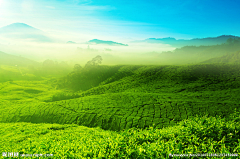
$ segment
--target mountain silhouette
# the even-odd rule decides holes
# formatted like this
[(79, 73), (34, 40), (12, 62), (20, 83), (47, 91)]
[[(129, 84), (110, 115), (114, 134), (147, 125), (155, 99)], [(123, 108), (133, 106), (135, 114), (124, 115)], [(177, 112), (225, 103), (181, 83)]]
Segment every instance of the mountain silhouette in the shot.
[(230, 38), (239, 38), (239, 37), (231, 35), (222, 35), (217, 37), (198, 38), (188, 40), (182, 39), (178, 39), (178, 40), (174, 38), (170, 37), (166, 38), (151, 38), (139, 41), (134, 41), (137, 42), (155, 43), (157, 43), (168, 44), (174, 47), (181, 48), (179, 47), (188, 46), (199, 46), (204, 45), (202, 46), (219, 45), (224, 43)]
[(8, 25), (4, 27), (0, 28), (0, 34), (1, 36), (9, 39), (26, 40), (36, 42), (52, 42), (52, 39), (47, 36), (46, 33), (40, 30), (28, 25), (24, 23), (15, 23)]
[(94, 39), (87, 42), (90, 44), (100, 44), (113, 45), (127, 46), (129, 45), (125, 44), (119, 43), (112, 41), (107, 41), (96, 39)]
[(68, 41), (67, 44), (78, 44), (76, 42), (72, 41)]
[(162, 62), (167, 61), (177, 64), (188, 63), (197, 63), (201, 62), (206, 63), (237, 63), (239, 60), (240, 42), (240, 38), (229, 38), (226, 42), (220, 45), (202, 46), (186, 46), (179, 48), (174, 49), (176, 50), (163, 52), (159, 54), (159, 58), (162, 59)]

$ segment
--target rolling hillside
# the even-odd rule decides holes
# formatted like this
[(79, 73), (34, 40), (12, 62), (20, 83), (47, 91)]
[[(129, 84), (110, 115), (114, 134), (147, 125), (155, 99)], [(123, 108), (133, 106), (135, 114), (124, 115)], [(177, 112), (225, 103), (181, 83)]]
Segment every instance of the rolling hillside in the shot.
[(240, 151), (239, 136), (240, 80), (240, 64), (200, 64), (196, 65), (174, 66), (167, 65), (159, 66), (100, 66), (79, 69), (60, 79), (44, 79), (37, 81), (10, 81), (0, 83), (0, 130), (0, 150), (5, 156), (12, 155), (4, 152), (18, 152), (18, 155), (23, 157), (31, 153), (34, 158), (48, 156), (55, 158), (171, 158), (176, 154), (203, 154), (222, 153), (238, 155)]
[(0, 65), (8, 65), (13, 66), (17, 65), (20, 66), (24, 66), (35, 65), (35, 66), (39, 65), (38, 62), (33, 61), (23, 57), (13, 55), (5, 53), (0, 51)]
[(203, 62), (201, 63), (240, 63), (240, 51), (230, 54), (225, 55), (220, 57), (210, 59)]
[[(77, 79), (82, 78), (78, 84), (79, 91), (69, 95), (64, 99), (64, 95), (47, 102), (29, 103), (22, 104), (16, 103), (7, 108), (8, 103), (4, 104), (1, 116), (1, 122), (21, 122), (44, 123), (75, 124), (93, 127), (100, 127), (107, 130), (113, 130), (118, 131), (134, 127), (145, 128), (154, 124), (156, 128), (160, 128), (176, 124), (176, 122), (198, 115), (202, 115), (207, 114), (211, 116), (221, 115), (226, 117), (233, 112), (234, 108), (239, 108), (239, 92), (240, 76), (239, 71), (240, 65), (210, 65), (204, 64), (200, 65), (174, 66), (119, 66), (109, 78), (101, 81), (99, 76), (91, 77), (99, 83), (94, 86), (85, 90), (80, 90), (81, 86), (85, 89), (87, 88), (83, 86), (93, 82), (88, 80), (86, 76), (78, 76), (79, 73), (75, 73), (65, 80), (69, 85), (69, 89), (77, 83), (72, 82)], [(110, 70), (103, 66), (102, 69), (109, 73), (105, 70)], [(60, 82), (66, 88), (66, 84)]]
[(23, 57), (12, 55), (1, 52), (0, 53), (0, 82), (3, 82), (15, 80), (37, 80), (42, 79), (36, 75), (33, 74), (33, 71), (29, 71), (40, 66), (40, 63), (33, 61)]

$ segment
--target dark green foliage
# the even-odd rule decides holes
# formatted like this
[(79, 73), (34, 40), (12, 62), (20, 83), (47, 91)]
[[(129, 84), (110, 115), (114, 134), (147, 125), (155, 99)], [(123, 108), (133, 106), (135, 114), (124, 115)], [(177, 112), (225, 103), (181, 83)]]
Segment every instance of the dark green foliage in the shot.
[(99, 55), (96, 56), (96, 57), (86, 63), (85, 68), (86, 69), (93, 68), (100, 65), (102, 62), (102, 57)]
[(230, 38), (226, 41), (226, 45), (235, 46), (239, 46), (240, 42), (240, 38), (238, 37), (236, 38)]
[[(133, 70), (124, 69), (124, 67), (122, 66), (98, 66), (96, 67), (87, 67), (78, 71), (73, 72), (71, 73), (67, 76), (61, 79), (58, 84), (59, 88), (67, 88), (65, 87), (72, 89), (76, 91), (81, 90), (87, 90), (93, 87), (95, 87), (99, 85), (101, 83), (106, 84), (115, 81), (119, 80), (122, 78), (133, 74), (132, 71)], [(121, 69), (121, 70), (118, 69), (122, 68)]]
[(77, 72), (81, 70), (82, 68), (79, 64), (75, 64), (74, 67), (74, 72)]
[[(84, 70), (84, 69), (78, 72), (73, 72), (66, 77), (61, 79), (58, 84), (59, 87), (66, 87), (75, 90), (85, 90), (92, 89), (84, 93), (100, 94), (108, 92), (120, 92), (131, 89), (134, 92), (138, 91), (143, 92), (165, 92), (170, 89), (172, 89), (171, 92), (175, 91), (179, 92), (186, 91), (194, 91), (211, 90), (216, 88), (214, 87), (220, 87), (221, 90), (231, 88), (238, 88), (239, 74), (240, 64), (200, 64), (198, 65), (174, 66), (153, 66), (149, 67), (141, 66), (134, 66), (130, 67), (126, 66), (100, 66), (92, 69)], [(105, 85), (110, 83), (112, 85)], [(94, 88), (96, 86), (100, 87)]]

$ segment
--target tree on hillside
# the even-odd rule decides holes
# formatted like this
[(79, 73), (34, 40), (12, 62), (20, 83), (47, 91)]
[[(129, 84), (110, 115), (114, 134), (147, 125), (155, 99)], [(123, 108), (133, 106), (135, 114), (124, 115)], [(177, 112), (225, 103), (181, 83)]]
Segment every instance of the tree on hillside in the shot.
[(229, 38), (226, 42), (226, 43), (231, 45), (234, 44), (239, 44), (240, 40), (240, 38), (236, 38), (232, 39), (234, 38)]
[(74, 71), (77, 72), (81, 70), (82, 68), (79, 64), (75, 64), (74, 67)]
[(93, 66), (97, 66), (101, 64), (102, 62), (102, 57), (99, 55), (97, 55), (97, 56), (92, 59), (92, 60), (87, 62), (85, 66), (85, 68), (88, 68)]

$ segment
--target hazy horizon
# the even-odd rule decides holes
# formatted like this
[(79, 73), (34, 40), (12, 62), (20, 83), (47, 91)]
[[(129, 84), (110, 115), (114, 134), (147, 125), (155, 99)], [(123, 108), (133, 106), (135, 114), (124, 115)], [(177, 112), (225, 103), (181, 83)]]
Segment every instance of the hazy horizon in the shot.
[[(176, 39), (191, 39), (198, 38), (217, 37), (223, 35), (229, 35), (240, 36), (240, 21), (236, 20), (240, 14), (238, 7), (239, 3), (235, 1), (223, 1), (219, 2), (202, 0), (195, 1), (187, 0), (182, 1), (176, 0), (170, 2), (166, 0), (160, 1), (149, 2), (145, 0), (135, 1), (120, 1), (118, 0), (113, 2), (108, 0), (101, 1), (97, 0), (53, 0), (47, 1), (21, 0), (17, 1), (13, 0), (0, 0), (0, 51), (10, 54), (21, 56), (38, 61), (42, 61), (49, 59), (62, 61), (63, 60), (90, 59), (97, 54), (105, 56), (110, 59), (108, 61), (113, 62), (110, 57), (136, 60), (136, 55), (151, 53), (160, 53), (166, 51), (171, 51), (177, 48), (173, 45), (161, 43), (152, 43), (144, 42), (145, 39), (154, 38), (161, 38), (172, 37)], [(126, 44), (129, 46), (114, 45), (88, 44), (88, 40), (96, 39), (115, 42), (115, 44)], [(67, 44), (68, 41), (72, 41), (76, 44)], [(143, 62), (146, 57), (142, 57)]]

